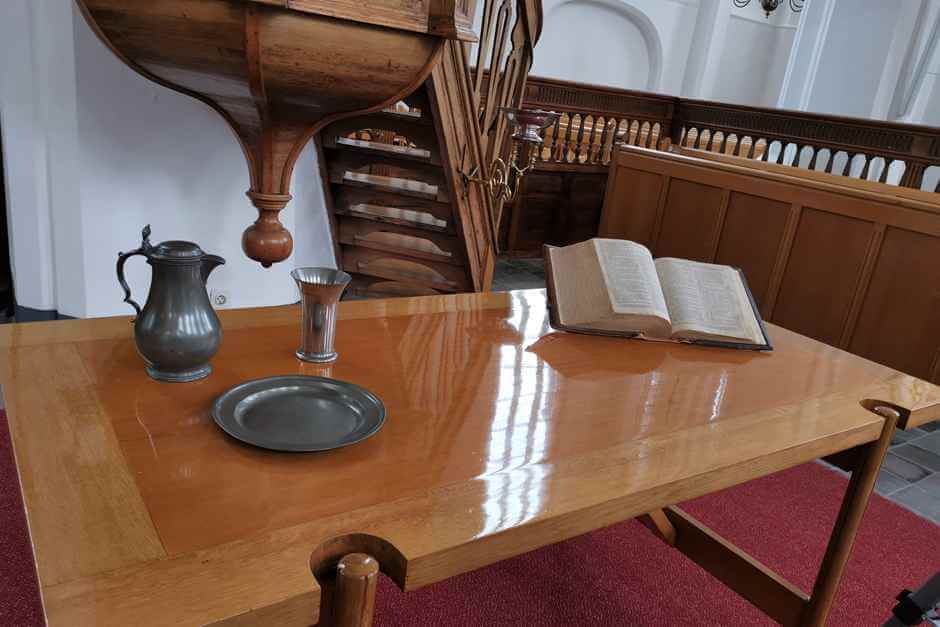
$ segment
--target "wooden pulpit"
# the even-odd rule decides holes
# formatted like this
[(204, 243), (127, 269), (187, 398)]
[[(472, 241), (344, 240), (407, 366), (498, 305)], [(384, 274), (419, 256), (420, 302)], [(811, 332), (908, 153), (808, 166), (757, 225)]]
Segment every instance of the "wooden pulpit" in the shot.
[(250, 186), (248, 193), (260, 216), (243, 234), (242, 245), (246, 254), (266, 267), (291, 255), (292, 235), (279, 221), (278, 214), (291, 199), (289, 192), (293, 167), (303, 147), (319, 129), (334, 120), (387, 107), (416, 89), (429, 76), (447, 40), (474, 40), (471, 24), (475, 2), (468, 0), (76, 0), (92, 29), (130, 67), (151, 80), (205, 102), (226, 119), (240, 141), (249, 166)]

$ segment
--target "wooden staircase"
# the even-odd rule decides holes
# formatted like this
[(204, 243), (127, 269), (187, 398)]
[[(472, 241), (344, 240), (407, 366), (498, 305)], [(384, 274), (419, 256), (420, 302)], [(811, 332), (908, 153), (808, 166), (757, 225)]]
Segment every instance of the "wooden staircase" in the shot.
[[(509, 144), (503, 139), (507, 132), (495, 110), (500, 106), (519, 106), (535, 40), (542, 20), (539, 0), (516, 0), (515, 25), (511, 30), (496, 17), (513, 3), (485, 0), (480, 50), (491, 50), (489, 57), (502, 61), (495, 68), (477, 53), (477, 67), (469, 68), (469, 47), (460, 42), (445, 46), (441, 59), (424, 85), (391, 108), (330, 123), (316, 137), (327, 206), (329, 210), (338, 266), (354, 276), (347, 294), (354, 297), (389, 297), (489, 290), (496, 254), (494, 235), (500, 209), (477, 184), (466, 185), (461, 174), (479, 166), (485, 173), (490, 160)], [(476, 70), (501, 76), (507, 87), (488, 103), (475, 78)]]

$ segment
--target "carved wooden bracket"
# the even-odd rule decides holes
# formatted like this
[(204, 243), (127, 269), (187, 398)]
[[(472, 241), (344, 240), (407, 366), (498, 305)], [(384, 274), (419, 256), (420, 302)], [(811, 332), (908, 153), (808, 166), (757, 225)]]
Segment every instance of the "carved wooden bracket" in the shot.
[[(306, 144), (319, 129), (336, 119), (382, 109), (412, 92), (428, 77), (441, 52), (446, 37), (469, 39), (465, 26), (472, 15), (465, 2), (435, 2), (432, 10), (421, 2), (390, 14), (381, 2), (366, 1), (340, 8), (322, 3), (261, 0), (76, 0), (90, 26), (121, 60), (147, 78), (204, 102), (223, 116), (236, 133), (248, 161), (251, 183), (248, 195), (259, 212), (259, 217), (243, 234), (244, 253), (266, 267), (290, 257), (293, 244), (290, 232), (282, 225), (277, 215), (291, 199), (289, 192), (294, 164)], [(438, 30), (428, 28), (431, 16)]]

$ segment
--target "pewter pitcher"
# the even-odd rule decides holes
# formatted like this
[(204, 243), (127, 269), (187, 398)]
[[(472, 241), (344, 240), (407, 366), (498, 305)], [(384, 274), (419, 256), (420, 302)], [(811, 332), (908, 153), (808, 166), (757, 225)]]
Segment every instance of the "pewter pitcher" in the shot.
[[(211, 371), (209, 361), (218, 351), (222, 337), (221, 324), (210, 302), (206, 289), (206, 281), (212, 270), (226, 262), (222, 257), (205, 253), (196, 243), (181, 241), (167, 241), (155, 246), (149, 242), (150, 225), (143, 229), (141, 247), (119, 255), (116, 268), (118, 280), (125, 293), (124, 301), (133, 306), (137, 314), (133, 324), (137, 350), (147, 364), (146, 371), (154, 379), (173, 382), (193, 381), (208, 376)], [(127, 259), (136, 255), (144, 256), (152, 269), (152, 280), (148, 297), (143, 309), (134, 301), (124, 275), (124, 265)]]

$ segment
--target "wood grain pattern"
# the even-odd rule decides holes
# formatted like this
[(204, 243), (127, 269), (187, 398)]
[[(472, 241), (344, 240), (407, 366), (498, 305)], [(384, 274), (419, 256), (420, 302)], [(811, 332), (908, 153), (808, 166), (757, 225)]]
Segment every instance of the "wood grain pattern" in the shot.
[[(8, 414), (34, 416), (35, 420), (11, 421), (11, 437), (17, 442), (16, 453), (24, 499), (42, 504), (42, 521), (30, 515), (30, 529), (38, 571), (43, 585), (51, 585), (139, 562), (163, 558), (166, 553), (135, 483), (134, 477), (122, 454), (108, 415), (102, 408), (94, 391), (95, 378), (86, 371), (75, 344), (50, 345), (46, 351), (11, 350), (0, 364), (0, 377), (4, 382), (4, 398)], [(33, 378), (38, 370), (44, 371), (40, 387)], [(74, 547), (64, 553), (56, 547)]]
[(719, 229), (718, 243), (714, 262), (741, 268), (744, 272), (754, 296), (762, 312), (768, 296), (773, 271), (778, 252), (777, 248), (786, 227), (789, 208), (787, 204), (736, 192), (731, 192), (724, 222)]
[[(43, 490), (24, 490), (46, 609), (50, 625), (203, 624), (245, 625), (254, 622), (309, 626), (319, 612), (321, 588), (310, 571), (311, 554), (360, 535), (375, 541), (340, 545), (330, 556), (365, 551), (406, 591), (557, 541), (878, 438), (884, 421), (858, 404), (868, 397), (903, 407), (909, 423), (940, 418), (940, 388), (776, 327), (769, 329), (777, 349), (770, 355), (635, 342), (625, 354), (622, 340), (550, 332), (543, 290), (341, 303), (336, 337), (340, 360), (326, 368), (298, 362), (293, 356), (299, 332), (298, 307), (220, 312), (226, 334), (211, 377), (190, 385), (163, 384), (148, 379), (135, 352), (128, 317), (0, 327), (0, 369), (23, 486), (42, 485)], [(214, 397), (232, 385), (250, 378), (287, 373), (326, 375), (365, 386), (382, 398), (393, 420), (361, 444), (321, 455), (283, 455), (244, 446), (221, 434), (207, 414)], [(50, 379), (49, 364), (64, 362), (70, 366), (39, 393), (35, 380)], [(124, 470), (126, 492), (102, 488), (101, 478), (120, 478), (116, 461)], [(125, 535), (102, 539), (111, 519)], [(153, 527), (132, 532), (141, 512)], [(77, 438), (92, 438), (94, 445), (74, 447)]]
[(711, 244), (707, 234), (714, 232), (721, 210), (723, 198), (723, 192), (720, 188), (684, 180), (673, 178), (668, 191), (664, 207), (662, 222), (652, 249), (655, 256), (684, 258), (702, 261), (711, 261)]
[[(931, 381), (937, 381), (936, 362), (939, 346), (940, 277), (930, 269), (940, 253), (940, 204), (933, 195), (865, 182), (845, 183), (841, 178), (818, 173), (803, 177), (802, 170), (783, 166), (713, 155), (701, 160), (695, 151), (683, 155), (623, 147), (612, 162), (600, 235), (644, 241), (646, 224), (656, 233), (658, 216), (665, 216), (653, 254), (707, 259), (717, 231), (719, 239), (715, 261), (742, 268), (766, 320)], [(670, 191), (658, 206), (650, 200), (649, 181), (670, 180)], [(729, 196), (723, 219), (721, 210), (724, 194)], [(642, 229), (623, 227), (619, 224), (643, 225)]]
[(622, 177), (613, 178), (609, 180), (598, 232), (598, 236), (628, 239), (642, 243), (648, 246), (653, 246), (656, 222), (656, 214), (648, 211), (649, 207), (660, 207), (660, 197), (664, 198), (668, 190), (663, 177), (656, 174), (633, 170)]
[(929, 380), (937, 380), (931, 370), (933, 355), (923, 348), (940, 346), (940, 294), (932, 280), (940, 253), (940, 239), (903, 229), (888, 228), (885, 232), (878, 259), (875, 265), (849, 350), (863, 356), (885, 361), (904, 371)]
[[(788, 264), (782, 279), (774, 314), (773, 320), (787, 328), (835, 346), (839, 345), (865, 262), (873, 231), (873, 223), (805, 206), (793, 243)], [(838, 242), (838, 253), (834, 255), (834, 246)]]

